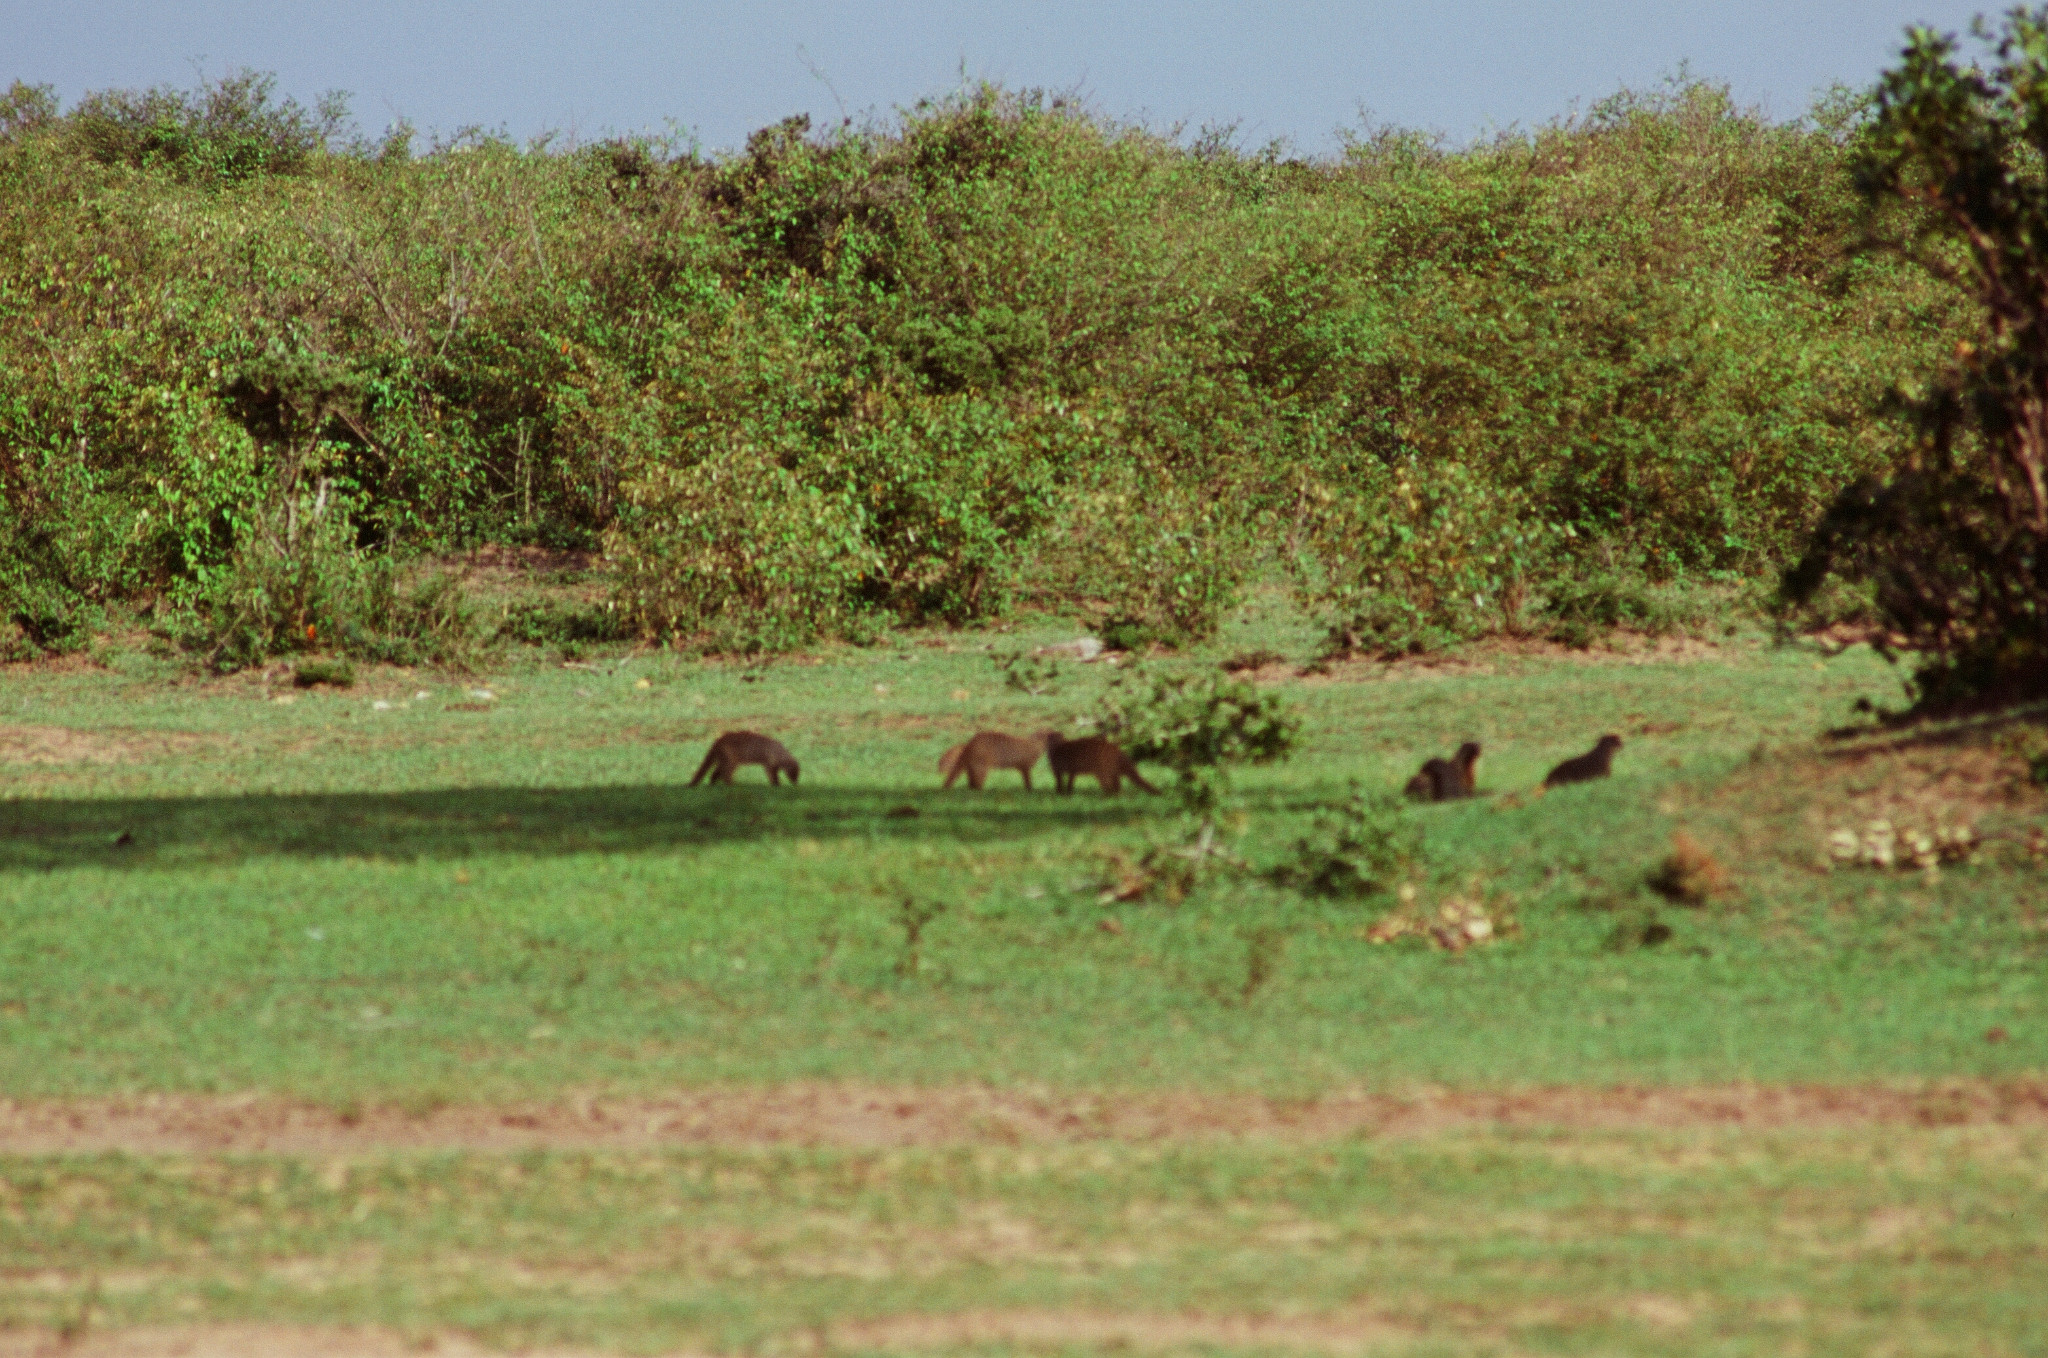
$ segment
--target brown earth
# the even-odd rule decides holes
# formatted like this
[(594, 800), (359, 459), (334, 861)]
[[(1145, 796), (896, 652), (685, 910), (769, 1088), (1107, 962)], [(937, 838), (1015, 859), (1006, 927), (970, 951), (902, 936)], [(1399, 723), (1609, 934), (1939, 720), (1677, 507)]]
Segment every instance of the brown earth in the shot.
[(341, 1108), (266, 1096), (147, 1095), (126, 1098), (0, 1101), (0, 1153), (337, 1153), (435, 1149), (646, 1148), (673, 1145), (794, 1145), (872, 1148), (1089, 1140), (1148, 1142), (1190, 1138), (1316, 1141), (1358, 1136), (1410, 1137), (1468, 1128), (1653, 1129), (1736, 1127), (1757, 1130), (1830, 1126), (1988, 1124), (2048, 1127), (2048, 1076), (2007, 1080), (1949, 1080), (1913, 1085), (1550, 1088), (1494, 1093), (1430, 1090), (1401, 1094), (1353, 1092), (1300, 1100), (1185, 1092), (1070, 1094), (957, 1086), (921, 1089), (822, 1083), (692, 1090), (662, 1097), (593, 1096), (527, 1104)]
[[(832, 1349), (879, 1350), (976, 1347), (1001, 1344), (1032, 1348), (1084, 1346), (1148, 1351), (1227, 1346), (1340, 1354), (1384, 1351), (1390, 1341), (1418, 1339), (1416, 1330), (1361, 1313), (1293, 1316), (1043, 1310), (976, 1310), (946, 1314), (898, 1316), (833, 1324), (822, 1336)], [(97, 1330), (68, 1335), (36, 1330), (0, 1330), (0, 1358), (421, 1358), (477, 1358), (496, 1351), (457, 1333), (438, 1332), (407, 1335), (372, 1327), (327, 1327), (266, 1323), (225, 1323)], [(521, 1347), (515, 1350), (527, 1358), (579, 1358), (586, 1350)]]
[(1301, 1315), (1224, 1315), (1201, 1313), (1128, 1313), (1056, 1310), (978, 1311), (904, 1316), (834, 1324), (829, 1331), (833, 1346), (852, 1349), (957, 1348), (1005, 1344), (1031, 1349), (1079, 1347), (1145, 1350), (1220, 1347), (1305, 1350), (1321, 1353), (1359, 1353), (1384, 1351), (1389, 1341), (1418, 1338), (1416, 1329), (1367, 1314)]
[(1830, 861), (1829, 844), (1841, 830), (1859, 838), (1874, 821), (1885, 821), (1901, 832), (1968, 826), (1984, 839), (1976, 852), (2039, 861), (2044, 841), (2036, 819), (2048, 811), (2048, 792), (2033, 783), (2026, 761), (2002, 727), (1985, 726), (1857, 740), (1832, 747), (1757, 750), (1748, 764), (1709, 784), (1670, 789), (1659, 810), (1688, 819), (1688, 828), (1727, 862), (1756, 861), (1765, 853), (1779, 863), (1820, 872), (1869, 870)]
[[(0, 1329), (0, 1358), (423, 1358), (477, 1358), (502, 1351), (483, 1347), (461, 1336), (439, 1333), (408, 1336), (381, 1329), (307, 1326), (258, 1323), (227, 1323), (183, 1326), (148, 1326), (57, 1335), (47, 1330)], [(520, 1348), (525, 1358), (581, 1358), (584, 1350)]]
[(1618, 629), (1590, 647), (1576, 648), (1538, 637), (1497, 637), (1462, 645), (1450, 651), (1392, 658), (1358, 655), (1334, 658), (1299, 669), (1277, 664), (1240, 672), (1240, 676), (1264, 681), (1296, 677), (1310, 683), (1349, 683), (1495, 674), (1501, 663), (1533, 659), (1596, 665), (1638, 666), (1651, 664), (1692, 663), (1722, 658), (1742, 642), (1726, 644), (1685, 636), (1651, 636)]
[(193, 749), (202, 743), (199, 737), (183, 733), (118, 729), (87, 731), (64, 727), (7, 725), (0, 727), (0, 763), (51, 764), (82, 763), (111, 764), (156, 758)]

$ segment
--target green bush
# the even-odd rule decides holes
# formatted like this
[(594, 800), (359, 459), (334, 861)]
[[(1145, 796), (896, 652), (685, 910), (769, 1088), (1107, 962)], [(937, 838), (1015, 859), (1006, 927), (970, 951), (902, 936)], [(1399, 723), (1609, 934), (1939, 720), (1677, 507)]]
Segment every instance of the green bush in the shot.
[(1279, 694), (1261, 691), (1253, 682), (1204, 670), (1115, 683), (1103, 698), (1097, 727), (1135, 760), (1163, 762), (1177, 773), (1176, 793), (1187, 811), (1213, 823), (1229, 793), (1229, 771), (1237, 766), (1264, 764), (1289, 757), (1298, 743), (1302, 719)]
[(30, 660), (42, 656), (77, 652), (89, 645), (95, 630), (104, 624), (104, 611), (51, 584), (39, 582), (9, 588), (0, 584), (0, 661)]
[(861, 631), (854, 587), (876, 564), (859, 531), (859, 511), (847, 495), (833, 495), (802, 485), (784, 468), (748, 448), (682, 468), (653, 468), (627, 489), (630, 508), (606, 539), (617, 568), (619, 597), (631, 620), (650, 634), (740, 653), (793, 648), (820, 638)]
[(215, 668), (236, 669), (278, 655), (332, 648), (360, 632), (378, 594), (378, 568), (355, 547), (353, 526), (339, 499), (325, 483), (312, 496), (280, 496), (275, 503), (257, 507), (225, 565), (201, 574), (189, 596), (189, 611), (179, 620), (181, 638)]
[(1354, 783), (1345, 802), (1320, 808), (1315, 815), (1311, 834), (1295, 842), (1292, 858), (1274, 868), (1268, 875), (1277, 883), (1310, 895), (1338, 899), (1358, 899), (1392, 889), (1400, 877), (1421, 863), (1423, 856), (1422, 838), (1401, 798), (1388, 794), (1369, 795)]
[[(1592, 560), (1653, 585), (1773, 576), (1843, 485), (1886, 467), (1913, 438), (1910, 418), (1871, 415), (1888, 384), (1930, 370), (1980, 327), (1955, 291), (1892, 258), (1860, 255), (1856, 167), (1871, 125), (1854, 101), (1831, 97), (1805, 121), (1773, 123), (1701, 82), (1615, 96), (1580, 117), (1452, 151), (1414, 134), (1363, 135), (1321, 162), (1179, 141), (1030, 94), (982, 86), (914, 106), (886, 125), (814, 130), (801, 118), (763, 129), (728, 156), (637, 138), (559, 150), (476, 133), (421, 147), (402, 125), (379, 141), (345, 140), (338, 100), (303, 107), (245, 71), (189, 90), (105, 91), (63, 111), (43, 88), (18, 84), (0, 102), (0, 553), (8, 589), (46, 590), (85, 606), (199, 599), (237, 642), (205, 653), (251, 655), (285, 644), (255, 600), (288, 588), (250, 539), (272, 500), (327, 480), (347, 503), (353, 537), (332, 550), (390, 564), (491, 539), (607, 547), (621, 573), (621, 626), (724, 648), (776, 648), (899, 622), (975, 622), (1027, 601), (1085, 613), (1128, 643), (1181, 644), (1210, 636), (1247, 578), (1281, 562), (1340, 643), (1401, 652), (1495, 631), (1603, 628), (1604, 604), (1552, 619), (1539, 609)], [(362, 623), (360, 646), (395, 645), (418, 626)]]
[(1597, 567), (1580, 576), (1561, 575), (1547, 584), (1541, 610), (1553, 638), (1582, 647), (1598, 634), (1619, 629), (1656, 636), (1701, 632), (1711, 623), (1715, 601), (1700, 587), (1681, 582), (1655, 584), (1639, 573)]
[(347, 119), (346, 97), (335, 92), (322, 97), (314, 110), (306, 110), (291, 98), (274, 102), (275, 76), (244, 69), (203, 85), (191, 94), (163, 86), (143, 92), (113, 90), (87, 94), (68, 118), (74, 136), (94, 160), (143, 168), (168, 167), (182, 176), (232, 182), (257, 174), (298, 172), (337, 135)]
[(351, 687), (355, 679), (354, 667), (347, 660), (313, 659), (299, 662), (293, 669), (294, 687), (311, 688), (319, 686)]
[(1330, 650), (1404, 654), (1433, 650), (1460, 639), (1498, 631), (1524, 631), (1535, 588), (1557, 576), (1567, 530), (1557, 530), (1535, 518), (1524, 496), (1505, 490), (1455, 461), (1430, 467), (1413, 463), (1369, 470), (1347, 493), (1318, 492), (1316, 509), (1304, 515), (1309, 558), (1297, 563), (1297, 588), (1309, 604), (1320, 605), (1336, 619), (1330, 631)]

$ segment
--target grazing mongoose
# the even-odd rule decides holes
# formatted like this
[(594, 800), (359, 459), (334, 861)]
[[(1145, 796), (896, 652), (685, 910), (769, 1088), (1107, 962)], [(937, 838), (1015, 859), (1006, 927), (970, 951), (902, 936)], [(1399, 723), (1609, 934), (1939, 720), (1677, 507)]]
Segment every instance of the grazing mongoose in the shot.
[(694, 787), (710, 772), (712, 783), (732, 783), (735, 769), (743, 765), (756, 764), (763, 766), (771, 784), (779, 784), (779, 775), (786, 773), (791, 784), (798, 784), (799, 765), (782, 744), (772, 738), (752, 732), (740, 731), (721, 734), (713, 743), (689, 784)]
[(1564, 761), (1552, 769), (1544, 781), (1544, 787), (1549, 788), (1606, 777), (1610, 774), (1613, 756), (1623, 745), (1621, 738), (1611, 733), (1601, 737), (1595, 747), (1586, 754)]
[(1027, 739), (996, 732), (980, 732), (965, 742), (946, 751), (939, 761), (939, 770), (944, 776), (944, 788), (949, 789), (964, 771), (971, 789), (981, 790), (990, 771), (997, 769), (1013, 769), (1021, 773), (1025, 790), (1031, 790), (1031, 770), (1048, 748), (1061, 741), (1058, 731), (1044, 730)]
[(1156, 794), (1158, 790), (1143, 779), (1132, 760), (1112, 742), (1100, 737), (1084, 737), (1079, 739), (1059, 742), (1050, 747), (1047, 757), (1055, 778), (1056, 790), (1062, 793), (1072, 793), (1078, 775), (1089, 774), (1095, 776), (1105, 796), (1119, 794), (1121, 778), (1127, 777), (1144, 791)]
[(1474, 794), (1476, 782), (1474, 767), (1482, 748), (1476, 741), (1463, 743), (1450, 760), (1431, 758), (1424, 763), (1420, 771), (1406, 785), (1405, 792), (1408, 797), (1422, 801), (1438, 801), (1469, 797)]

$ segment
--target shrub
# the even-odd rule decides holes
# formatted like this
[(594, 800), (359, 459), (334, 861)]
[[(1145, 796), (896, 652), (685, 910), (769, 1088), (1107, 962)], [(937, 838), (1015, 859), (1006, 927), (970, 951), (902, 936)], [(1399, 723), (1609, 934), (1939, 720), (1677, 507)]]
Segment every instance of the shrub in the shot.
[(1423, 860), (1422, 838), (1399, 797), (1367, 794), (1354, 782), (1346, 802), (1317, 809), (1311, 834), (1295, 842), (1292, 859), (1275, 867), (1269, 874), (1276, 883), (1311, 895), (1339, 899), (1357, 899), (1388, 890)]
[(352, 623), (343, 624), (344, 644), (353, 654), (394, 663), (407, 664), (425, 662), (467, 666), (493, 638), (482, 621), (480, 611), (458, 577), (443, 573), (431, 574), (401, 594), (393, 571), (383, 568), (374, 572), (362, 615)]
[(182, 638), (217, 669), (241, 668), (272, 656), (334, 646), (361, 629), (374, 595), (374, 568), (355, 547), (353, 526), (331, 486), (323, 482), (311, 496), (283, 496), (254, 508), (225, 566), (203, 573), (192, 592)]
[(1178, 776), (1175, 790), (1185, 809), (1204, 820), (1205, 843), (1228, 794), (1228, 771), (1235, 766), (1270, 763), (1290, 755), (1298, 742), (1301, 720), (1278, 693), (1261, 692), (1254, 683), (1205, 670), (1153, 678), (1137, 693), (1117, 683), (1103, 696), (1099, 728), (1135, 760), (1155, 760), (1167, 764)]
[(0, 661), (27, 660), (50, 654), (66, 654), (84, 649), (105, 618), (102, 610), (57, 586), (44, 582), (29, 582), (9, 588), (0, 585)]
[(347, 121), (346, 95), (330, 91), (309, 111), (290, 98), (274, 101), (275, 76), (242, 68), (189, 93), (163, 86), (143, 92), (114, 90), (87, 94), (70, 114), (71, 127), (87, 153), (100, 162), (166, 168), (182, 176), (230, 182), (265, 173), (294, 173), (336, 136)]
[(1332, 652), (1363, 650), (1394, 655), (1434, 650), (1455, 641), (1498, 631), (1522, 631), (1534, 589), (1556, 569), (1565, 533), (1534, 519), (1525, 500), (1455, 462), (1431, 467), (1414, 463), (1369, 471), (1359, 485), (1342, 492), (1315, 490), (1316, 509), (1304, 515), (1310, 560), (1297, 563), (1297, 589), (1307, 602), (1334, 616), (1329, 639)]
[(607, 537), (607, 549), (617, 562), (619, 602), (631, 621), (650, 636), (702, 641), (716, 649), (741, 653), (792, 648), (824, 636), (856, 634), (861, 622), (855, 587), (876, 563), (859, 530), (859, 511), (846, 498), (806, 487), (782, 467), (748, 448), (685, 468), (654, 468), (628, 487), (629, 511)]
[(355, 679), (354, 666), (345, 660), (328, 659), (322, 660), (305, 660), (294, 666), (293, 681), (295, 687), (310, 688), (320, 686), (351, 687)]
[[(93, 604), (191, 597), (246, 550), (252, 505), (329, 480), (346, 497), (357, 550), (377, 558), (495, 539), (615, 547), (629, 581), (624, 625), (740, 649), (792, 645), (893, 620), (971, 623), (1026, 599), (1084, 613), (1128, 644), (1180, 645), (1209, 636), (1246, 578), (1282, 560), (1340, 642), (1391, 652), (1552, 623), (1536, 606), (1591, 560), (1651, 582), (1776, 574), (1839, 486), (1893, 464), (1911, 421), (1869, 414), (1886, 383), (1982, 336), (1948, 289), (1890, 257), (1856, 256), (1855, 160), (1870, 128), (1839, 99), (1800, 123), (1774, 123), (1697, 81), (1603, 101), (1582, 117), (1452, 150), (1410, 133), (1361, 136), (1319, 162), (1182, 142), (1030, 93), (975, 87), (861, 128), (773, 125), (730, 155), (640, 137), (562, 150), (472, 132), (422, 146), (402, 125), (378, 142), (344, 141), (338, 101), (302, 107), (246, 71), (189, 90), (103, 91), (63, 114), (45, 90), (17, 84), (0, 103), (0, 555), (17, 583)], [(745, 484), (742, 506), (701, 492), (722, 478)]]
[(1241, 503), (1234, 504), (1216, 487), (1179, 487), (1161, 474), (1145, 492), (1132, 487), (1076, 496), (1061, 532), (1067, 543), (1052, 553), (1052, 570), (1041, 575), (1041, 591), (1092, 602), (1103, 616), (1098, 629), (1105, 642), (1115, 649), (1134, 650), (1153, 644), (1180, 648), (1212, 637), (1260, 555)]
[(1636, 573), (1598, 568), (1580, 577), (1562, 576), (1547, 583), (1540, 609), (1552, 636), (1571, 645), (1584, 646), (1601, 633), (1620, 628), (1655, 636), (1692, 632), (1705, 628), (1711, 619), (1711, 604), (1700, 588), (1679, 583), (1657, 584)]

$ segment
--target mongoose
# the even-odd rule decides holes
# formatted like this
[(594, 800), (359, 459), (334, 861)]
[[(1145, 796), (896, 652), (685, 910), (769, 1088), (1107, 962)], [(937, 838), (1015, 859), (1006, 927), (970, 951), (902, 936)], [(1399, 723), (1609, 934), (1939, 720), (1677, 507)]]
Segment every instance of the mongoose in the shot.
[(1062, 739), (1058, 731), (1044, 730), (1027, 739), (996, 732), (980, 732), (967, 741), (946, 751), (939, 761), (939, 770), (944, 776), (944, 787), (949, 789), (963, 771), (972, 789), (981, 790), (990, 771), (997, 769), (1015, 769), (1021, 773), (1025, 790), (1031, 790), (1031, 770), (1047, 749)]
[(1438, 801), (1469, 797), (1474, 794), (1476, 781), (1474, 769), (1482, 748), (1477, 742), (1463, 743), (1450, 760), (1431, 758), (1422, 765), (1421, 771), (1407, 782), (1405, 793), (1411, 798), (1423, 801)]
[(1100, 737), (1085, 737), (1053, 744), (1048, 750), (1047, 758), (1055, 778), (1056, 790), (1062, 793), (1072, 793), (1078, 775), (1093, 774), (1105, 795), (1116, 795), (1120, 790), (1121, 779), (1127, 777), (1142, 790), (1156, 794), (1158, 790), (1142, 778), (1132, 760), (1112, 742)]
[(1551, 770), (1544, 781), (1544, 787), (1548, 788), (1605, 777), (1610, 773), (1613, 756), (1623, 745), (1621, 738), (1612, 734), (1601, 736), (1595, 747), (1586, 754), (1564, 761)]
[(743, 765), (758, 764), (764, 767), (771, 784), (779, 784), (779, 775), (786, 773), (791, 784), (798, 784), (799, 765), (780, 742), (754, 732), (740, 731), (721, 734), (713, 743), (689, 784), (694, 787), (710, 772), (712, 783), (732, 783), (735, 769)]

